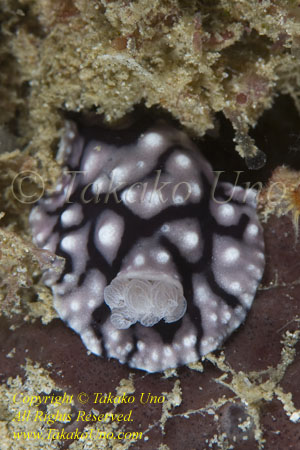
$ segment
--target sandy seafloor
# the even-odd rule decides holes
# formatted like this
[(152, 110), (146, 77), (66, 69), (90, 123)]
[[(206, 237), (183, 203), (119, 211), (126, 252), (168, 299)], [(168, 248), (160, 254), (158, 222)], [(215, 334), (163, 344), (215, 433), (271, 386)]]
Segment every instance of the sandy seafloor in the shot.
[[(0, 79), (2, 96), (0, 148), (2, 227), (0, 231), (1, 306), (0, 351), (0, 450), (54, 448), (91, 449), (177, 450), (181, 449), (296, 450), (300, 447), (299, 330), (300, 304), (300, 241), (297, 237), (297, 219), (300, 209), (300, 121), (297, 109), (297, 62), (292, 61), (290, 69), (276, 71), (279, 58), (288, 60), (289, 38), (275, 35), (277, 17), (268, 1), (268, 27), (264, 28), (251, 9), (252, 2), (239, 2), (245, 8), (231, 16), (231, 30), (238, 32), (238, 23), (244, 23), (243, 13), (256, 31), (254, 42), (240, 34), (236, 52), (241, 44), (251, 53), (249, 74), (259, 60), (257, 70), (271, 83), (267, 86), (258, 78), (245, 106), (241, 95), (234, 116), (232, 103), (238, 94), (231, 85), (227, 85), (229, 106), (222, 103), (227, 95), (216, 91), (215, 101), (207, 102), (205, 95), (197, 97), (197, 84), (207, 84), (211, 74), (203, 72), (203, 78), (195, 79), (193, 71), (184, 66), (186, 78), (177, 73), (175, 81), (182, 80), (182, 94), (173, 105), (163, 70), (155, 72), (155, 85), (163, 88), (156, 99), (149, 80), (132, 81), (132, 74), (121, 80), (116, 77), (117, 69), (105, 67), (104, 94), (93, 97), (92, 83), (84, 90), (83, 84), (71, 85), (77, 62), (64, 71), (61, 65), (65, 50), (59, 40), (71, 22), (76, 40), (80, 34), (79, 10), (87, 21), (85, 1), (65, 2), (63, 10), (49, 8), (50, 2), (3, 2), (1, 12), (4, 25), (2, 59), (6, 65)], [(116, 89), (119, 83), (128, 87), (145, 85), (143, 108), (158, 105), (151, 110), (155, 119), (163, 110), (185, 125), (215, 170), (224, 170), (228, 180), (234, 181), (237, 171), (243, 171), (241, 181), (262, 182), (265, 188), (278, 181), (287, 186), (286, 197), (275, 191), (272, 198), (261, 195), (259, 212), (264, 228), (266, 251), (266, 268), (252, 308), (245, 322), (224, 344), (220, 350), (208, 355), (197, 363), (156, 374), (131, 369), (115, 360), (107, 360), (88, 354), (78, 335), (57, 318), (52, 306), (50, 290), (40, 283), (40, 272), (52, 262), (45, 259), (31, 245), (27, 219), (31, 207), (17, 203), (11, 193), (11, 182), (18, 171), (38, 168), (51, 186), (59, 176), (60, 169), (53, 160), (64, 121), (64, 110), (87, 110), (120, 117), (134, 104), (135, 90), (132, 99), (125, 88)], [(133, 26), (128, 17), (116, 19), (108, 9), (104, 12), (110, 19), (113, 52), (139, 52), (143, 46), (142, 37), (151, 28), (145, 51), (151, 51), (160, 17), (144, 23), (135, 34), (125, 29)], [(246, 123), (241, 127), (246, 134), (248, 124), (257, 125), (249, 132), (256, 148), (266, 154), (266, 164), (258, 170), (250, 170), (235, 148), (234, 129), (240, 132), (238, 116)], [(80, 411), (97, 415), (108, 412), (127, 415), (131, 412), (132, 421), (85, 422), (76, 420)], [(96, 436), (98, 431), (109, 433), (142, 433), (141, 438), (132, 435), (127, 439), (75, 439), (75, 429)], [(22, 403), (22, 399), (40, 395), (61, 396), (73, 396), (69, 403), (41, 405)], [(134, 403), (115, 405), (94, 403), (96, 393), (132, 396)], [(180, 42), (180, 30), (174, 24), (179, 5), (187, 12), (180, 1), (168, 16), (169, 2), (163, 2), (167, 19), (164, 27), (171, 27)], [(204, 50), (211, 59), (212, 47), (219, 42), (218, 53), (224, 51), (230, 65), (229, 44), (211, 39)], [(193, 48), (199, 50), (200, 21), (196, 14), (193, 24)], [(247, 72), (237, 65), (235, 70), (241, 87), (247, 84)], [(164, 403), (143, 403), (139, 400), (149, 394), (158, 398), (164, 397)], [(93, 77), (86, 67), (79, 78), (87, 83)], [(37, 418), (52, 414), (55, 418), (53, 425)], [(287, 1), (288, 19), (298, 17)], [(264, 53), (274, 45), (273, 58), (268, 59)], [(202, 101), (206, 111), (192, 111)], [(183, 11), (178, 22), (187, 27)], [(126, 47), (133, 39), (136, 39), (136, 49)], [(61, 435), (49, 432), (49, 427), (66, 433)], [(242, 108), (254, 118), (247, 122)], [(294, 36), (294, 29), (286, 26), (288, 36)], [(57, 52), (52, 62), (50, 50), (53, 46)], [(247, 156), (247, 146), (239, 150), (242, 156)], [(205, 86), (212, 91), (220, 82), (216, 78), (214, 86)], [(210, 26), (214, 27), (220, 18), (217, 14)], [(157, 68), (164, 65), (157, 55)], [(214, 124), (214, 131), (204, 134)], [(288, 167), (278, 174), (278, 167)], [(137, 20), (144, 19), (140, 10)], [(166, 31), (160, 30), (160, 40)], [(111, 2), (100, 2), (102, 6)]]

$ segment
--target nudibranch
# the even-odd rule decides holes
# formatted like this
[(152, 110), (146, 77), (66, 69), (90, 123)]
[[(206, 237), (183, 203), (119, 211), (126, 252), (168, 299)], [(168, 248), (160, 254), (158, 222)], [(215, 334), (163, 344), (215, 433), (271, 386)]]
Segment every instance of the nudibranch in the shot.
[(262, 230), (256, 214), (255, 192), (223, 182), (216, 183), (212, 168), (189, 138), (184, 133), (163, 121), (159, 121), (136, 132), (133, 128), (113, 130), (102, 127), (84, 126), (67, 121), (65, 134), (60, 143), (57, 159), (66, 168), (54, 193), (41, 199), (31, 212), (30, 219), (35, 244), (65, 258), (65, 266), (62, 274), (51, 268), (44, 275), (44, 281), (52, 288), (55, 307), (60, 317), (79, 334), (87, 349), (94, 354), (118, 359), (121, 363), (150, 372), (160, 371), (198, 360), (203, 355), (216, 349), (243, 321), (251, 305), (264, 270), (264, 246)]

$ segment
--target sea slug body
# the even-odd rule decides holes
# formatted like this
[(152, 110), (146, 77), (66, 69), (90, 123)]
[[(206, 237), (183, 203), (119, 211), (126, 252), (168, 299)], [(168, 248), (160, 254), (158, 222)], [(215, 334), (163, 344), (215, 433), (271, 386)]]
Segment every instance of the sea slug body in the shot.
[(151, 372), (160, 371), (198, 360), (200, 356), (216, 349), (243, 321), (251, 305), (264, 270), (264, 245), (261, 227), (256, 214), (255, 193), (220, 181), (215, 186), (215, 176), (209, 164), (185, 134), (162, 121), (140, 129), (132, 126), (125, 129), (112, 130), (102, 127), (76, 125), (68, 120), (65, 134), (60, 144), (57, 158), (67, 168), (54, 193), (43, 198), (31, 213), (30, 220), (35, 244), (65, 258), (66, 263), (62, 274), (50, 269), (44, 274), (45, 283), (52, 287), (54, 298), (54, 305), (60, 317), (79, 334), (88, 349), (98, 355), (116, 358), (122, 363)]

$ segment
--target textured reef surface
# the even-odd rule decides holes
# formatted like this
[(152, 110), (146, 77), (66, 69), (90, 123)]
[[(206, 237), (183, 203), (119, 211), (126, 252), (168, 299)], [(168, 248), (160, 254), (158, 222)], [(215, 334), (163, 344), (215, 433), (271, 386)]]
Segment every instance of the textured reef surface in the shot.
[(141, 129), (135, 124), (127, 129), (111, 130), (99, 127), (86, 127), (79, 131), (74, 123), (69, 123), (58, 153), (58, 159), (68, 166), (53, 195), (41, 200), (31, 213), (30, 220), (36, 245), (66, 258), (65, 268), (61, 276), (53, 269), (47, 271), (45, 279), (53, 291), (55, 307), (59, 315), (78, 333), (89, 350), (96, 354), (117, 358), (131, 366), (153, 372), (196, 361), (201, 356), (217, 348), (229, 334), (240, 325), (251, 305), (264, 268), (264, 246), (261, 227), (256, 214), (255, 192), (217, 180), (209, 164), (185, 134), (164, 122)]
[[(0, 428), (1, 448), (21, 450), (28, 447), (29, 439), (16, 439), (15, 432), (47, 432), (53, 426), (73, 432), (78, 423), (72, 420), (79, 410), (96, 413), (113, 412), (128, 414), (127, 405), (97, 405), (92, 400), (94, 392), (135, 395), (149, 393), (167, 398), (163, 405), (134, 403), (132, 421), (125, 424), (125, 431), (142, 431), (143, 439), (94, 441), (30, 439), (30, 448), (52, 450), (59, 446), (76, 450), (105, 448), (116, 450), (180, 450), (185, 447), (218, 450), (253, 450), (296, 449), (300, 440), (300, 393), (299, 389), (300, 351), (299, 228), (300, 204), (299, 113), (300, 109), (299, 2), (291, 0), (163, 0), (150, 2), (146, 0), (0, 0), (0, 226), (0, 382)], [(43, 282), (41, 274), (55, 265), (60, 272), (63, 260), (33, 244), (28, 218), (34, 202), (44, 190), (52, 198), (62, 171), (55, 155), (68, 111), (98, 114), (107, 123), (114, 123), (132, 111), (138, 103), (154, 110), (156, 119), (163, 109), (179, 122), (192, 137), (198, 139), (201, 151), (226, 180), (234, 184), (237, 171), (242, 171), (239, 181), (256, 183), (261, 192), (258, 203), (259, 215), (264, 227), (266, 266), (264, 275), (246, 321), (219, 350), (201, 357), (201, 361), (159, 373), (146, 373), (119, 363), (117, 359), (101, 358), (87, 351), (78, 334), (58, 320), (53, 304), (53, 293)], [(54, 425), (39, 421), (17, 421), (29, 407), (12, 400), (21, 393), (31, 396), (64, 393), (75, 396), (72, 405), (31, 405), (32, 414), (71, 414), (71, 422), (57, 421)], [(123, 423), (80, 423), (80, 430), (124, 431)], [(142, 317), (131, 309), (137, 322), (124, 332), (141, 325)], [(83, 405), (76, 397), (85, 391), (90, 400)], [(107, 310), (109, 315), (114, 306), (108, 299)], [(187, 312), (173, 326), (186, 318)]]
[(161, 1), (95, 0), (21, 0), (16, 7), (15, 0), (0, 0), (2, 28), (0, 55), (3, 69), (0, 75), (0, 121), (6, 123), (16, 118), (23, 140), (42, 163), (43, 170), (52, 181), (55, 168), (51, 148), (54, 139), (59, 136), (63, 122), (58, 110), (79, 111), (97, 110), (109, 122), (113, 122), (132, 110), (134, 105), (144, 102), (148, 108), (157, 105), (168, 111), (197, 136), (201, 135), (215, 126), (215, 113), (222, 111), (234, 126), (236, 149), (251, 168), (261, 167), (266, 159), (249, 132), (263, 112), (271, 106), (279, 92), (291, 95), (300, 111), (299, 78), (300, 61), (299, 54), (299, 8), (296, 1), (284, 0), (277, 2), (270, 0), (165, 0)]

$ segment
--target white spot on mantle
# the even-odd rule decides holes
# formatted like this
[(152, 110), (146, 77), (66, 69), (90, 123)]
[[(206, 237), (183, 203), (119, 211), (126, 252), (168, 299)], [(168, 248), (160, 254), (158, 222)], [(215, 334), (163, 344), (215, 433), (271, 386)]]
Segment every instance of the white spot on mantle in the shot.
[(158, 133), (154, 132), (150, 132), (146, 134), (142, 140), (143, 145), (150, 147), (159, 147), (161, 146), (163, 142), (163, 137)]
[(183, 168), (188, 168), (190, 166), (191, 162), (190, 158), (183, 154), (179, 154), (181, 155), (177, 155), (175, 158), (176, 163)]
[(117, 239), (117, 227), (111, 224), (105, 224), (100, 228), (98, 233), (99, 241), (104, 245), (113, 245), (115, 242), (116, 237)]
[(233, 247), (228, 247), (224, 252), (222, 256), (223, 256), (223, 260), (228, 263), (232, 263), (236, 261), (239, 257), (240, 256), (240, 252), (237, 248)]
[(254, 224), (250, 224), (247, 228), (247, 233), (249, 236), (253, 236), (253, 237), (257, 236), (259, 230), (258, 226)]
[(135, 265), (139, 266), (143, 264), (144, 264), (145, 260), (144, 256), (142, 255), (137, 255), (134, 260)]
[(169, 258), (169, 257), (168, 253), (167, 253), (163, 251), (162, 251), (157, 254), (157, 261), (160, 263), (164, 264), (168, 262)]
[(191, 249), (195, 247), (198, 243), (199, 242), (199, 238), (196, 232), (191, 231), (187, 231), (189, 232), (186, 232), (183, 238), (184, 244), (186, 248)]
[(226, 204), (225, 205), (221, 205), (219, 208), (219, 214), (220, 214), (222, 218), (227, 219), (231, 219), (233, 217), (234, 213), (234, 209), (232, 205)]

